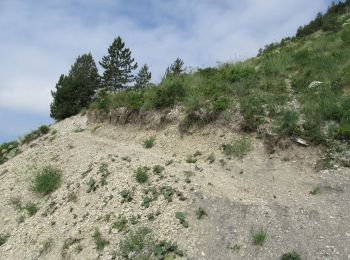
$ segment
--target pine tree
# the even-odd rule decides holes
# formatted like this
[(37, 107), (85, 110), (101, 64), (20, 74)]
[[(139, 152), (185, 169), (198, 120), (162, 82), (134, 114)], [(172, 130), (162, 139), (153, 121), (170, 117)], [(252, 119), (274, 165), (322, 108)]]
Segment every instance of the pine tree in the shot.
[(142, 66), (135, 79), (135, 88), (139, 88), (137, 89), (148, 87), (151, 79), (151, 72), (149, 72), (148, 67), (146, 64), (143, 66)]
[(91, 54), (89, 53), (78, 57), (75, 62), (71, 67), (68, 76), (61, 75), (54, 91), (51, 92), (54, 101), (51, 104), (51, 117), (57, 120), (60, 120), (76, 114), (83, 108), (89, 105), (95, 93), (100, 86), (100, 77), (95, 63)]
[(169, 66), (166, 70), (165, 76), (177, 76), (181, 74), (184, 70), (183, 66), (184, 64), (183, 60), (182, 60), (179, 58), (177, 58), (174, 62), (174, 63)]
[(108, 51), (108, 55), (104, 56), (99, 64), (105, 69), (102, 80), (103, 85), (113, 91), (124, 88), (128, 87), (128, 84), (134, 80), (134, 77), (131, 72), (137, 68), (137, 63), (134, 63), (134, 58), (131, 57), (131, 51), (125, 47), (125, 44), (119, 35), (113, 42)]

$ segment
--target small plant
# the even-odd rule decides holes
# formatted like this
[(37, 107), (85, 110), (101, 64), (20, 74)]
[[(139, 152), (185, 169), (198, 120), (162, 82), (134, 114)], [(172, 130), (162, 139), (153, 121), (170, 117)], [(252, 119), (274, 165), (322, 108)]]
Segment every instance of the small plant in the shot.
[(61, 182), (61, 177), (62, 171), (57, 168), (50, 166), (46, 166), (38, 173), (36, 175), (33, 181), (32, 188), (33, 191), (40, 194), (47, 195), (51, 193), (57, 189), (60, 186)]
[(207, 158), (206, 161), (210, 162), (208, 163), (211, 164), (215, 162), (215, 158), (214, 154), (210, 154)]
[(289, 252), (282, 255), (281, 260), (301, 260), (301, 258), (299, 254), (295, 251), (294, 250), (291, 252)]
[(155, 136), (152, 136), (147, 139), (143, 141), (143, 147), (147, 149), (148, 149), (152, 148), (155, 144), (155, 140), (156, 140)]
[(316, 187), (311, 191), (310, 192), (311, 195), (316, 195), (320, 194), (320, 188), (319, 187)]
[(40, 126), (38, 130), (39, 130), (42, 135), (44, 135), (50, 132), (50, 130), (49, 126), (45, 125), (41, 125), (43, 126)]
[(232, 144), (226, 144), (222, 145), (223, 149), (223, 153), (227, 156), (234, 156), (242, 158), (243, 157), (248, 154), (248, 152), (252, 150), (252, 148), (253, 148), (250, 140), (246, 138), (243, 138), (236, 141)]
[(148, 174), (148, 168), (144, 167), (139, 167), (136, 171), (135, 177), (137, 182), (141, 184), (145, 183), (145, 181), (146, 183), (149, 177)]
[(153, 200), (151, 197), (147, 196), (146, 195), (143, 199), (143, 201), (141, 205), (142, 206), (146, 208), (149, 208), (150, 204)]
[(192, 155), (188, 155), (186, 159), (186, 162), (189, 163), (196, 163), (197, 162), (197, 158), (196, 158)]
[(27, 212), (29, 216), (33, 216), (38, 210), (38, 207), (36, 206), (37, 205), (31, 202), (29, 202), (29, 204), (28, 202), (24, 208)]
[(163, 166), (159, 165), (155, 165), (153, 168), (153, 172), (156, 174), (160, 175), (165, 169)]
[(52, 248), (53, 244), (53, 240), (51, 239), (47, 239), (47, 241), (46, 239), (42, 245), (41, 250), (40, 248), (39, 255), (41, 256), (49, 252)]
[(188, 222), (186, 220), (186, 214), (182, 212), (176, 212), (175, 215), (175, 217), (179, 220), (181, 225), (186, 228), (190, 227), (189, 226)]
[(4, 234), (5, 233), (0, 233), (0, 246), (1, 246), (6, 243), (6, 242), (10, 236), (10, 235), (6, 233)]
[(92, 178), (91, 177), (88, 183), (87, 182), (88, 190), (87, 188), (87, 193), (89, 193), (93, 191), (96, 191), (97, 187), (96, 185), (96, 181)]
[(260, 230), (253, 232), (252, 237), (253, 243), (256, 245), (262, 246), (264, 243), (266, 239), (267, 235), (267, 230), (263, 228), (260, 229)]
[(195, 213), (197, 217), (198, 220), (199, 218), (199, 220), (206, 216), (208, 216), (207, 213), (203, 208), (199, 207), (198, 210), (195, 211)]
[(166, 241), (161, 241), (155, 245), (153, 249), (153, 252), (157, 260), (158, 259), (174, 259), (171, 255), (171, 254), (176, 255), (181, 257), (184, 255), (182, 251), (178, 249), (178, 248), (177, 244), (168, 242)]
[(169, 201), (167, 202), (172, 202), (172, 199), (174, 191), (172, 187), (168, 186), (165, 186), (167, 187), (163, 187), (161, 190), (162, 195), (163, 194), (165, 200)]
[(126, 228), (127, 224), (127, 220), (125, 217), (121, 216), (118, 216), (120, 217), (116, 220), (118, 221), (115, 221), (112, 227), (118, 230), (118, 232), (124, 230)]
[(129, 221), (131, 221), (129, 222), (133, 225), (135, 225), (139, 223), (139, 216), (132, 216)]
[(129, 232), (119, 244), (119, 252), (120, 256), (124, 259), (130, 259), (130, 255), (138, 256), (140, 260), (141, 259), (149, 259), (150, 255), (149, 250), (147, 250), (152, 244), (152, 239), (148, 236), (151, 232), (150, 228), (142, 227), (138, 229), (134, 231)]
[(128, 190), (124, 189), (124, 190), (120, 192), (121, 197), (122, 195), (122, 199), (121, 203), (130, 202), (133, 200), (133, 192), (130, 190)]
[(102, 236), (102, 235), (98, 229), (96, 228), (92, 236), (94, 240), (97, 252), (98, 251), (102, 251), (108, 244), (109, 246), (109, 241), (105, 240)]

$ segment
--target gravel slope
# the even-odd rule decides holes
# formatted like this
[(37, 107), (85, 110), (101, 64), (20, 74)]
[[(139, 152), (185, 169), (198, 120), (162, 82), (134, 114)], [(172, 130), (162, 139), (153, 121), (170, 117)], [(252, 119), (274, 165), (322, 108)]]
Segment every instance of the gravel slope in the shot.
[[(147, 130), (132, 126), (86, 125), (86, 116), (76, 116), (51, 126), (58, 132), (36, 140), (30, 147), (24, 147), (21, 154), (0, 166), (0, 233), (6, 233), (10, 235), (6, 243), (0, 247), (0, 259), (110, 259), (127, 232), (139, 226), (147, 226), (152, 229), (155, 238), (176, 242), (185, 254), (184, 259), (279, 259), (283, 253), (295, 250), (305, 259), (350, 259), (350, 172), (348, 168), (337, 168), (333, 170), (315, 171), (315, 165), (321, 154), (316, 148), (293, 145), (270, 156), (266, 154), (262, 142), (251, 136), (254, 148), (244, 159), (225, 157), (221, 150), (221, 144), (230, 143), (241, 136), (227, 129), (211, 126), (195, 133), (181, 137), (175, 124), (159, 131)], [(63, 182), (58, 190), (45, 198), (31, 193), (30, 183), (36, 170), (46, 165), (50, 165), (60, 168), (63, 173)], [(181, 200), (174, 193), (172, 203), (165, 200), (162, 194), (146, 208), (141, 206), (146, 188), (153, 187), (159, 190), (167, 185), (182, 193), (186, 200)], [(150, 178), (146, 184), (140, 184), (135, 181), (134, 172), (138, 167), (146, 166), (151, 168), (155, 165), (161, 165), (165, 167), (163, 179), (149, 170)], [(16, 210), (10, 202), (16, 196), (24, 202), (35, 202), (40, 210), (31, 218), (24, 212)], [(126, 229), (119, 232), (111, 227), (120, 215), (129, 219), (136, 214), (140, 216), (138, 225), (128, 223)], [(92, 235), (96, 227), (110, 243), (100, 253), (96, 249)], [(255, 246), (252, 241), (252, 232), (262, 227), (267, 229), (267, 238), (263, 246)], [(133, 202), (122, 203), (121, 190), (134, 188)], [(187, 213), (188, 228), (184, 228), (175, 217), (177, 210)], [(145, 139), (156, 135), (156, 145), (150, 149), (143, 148), (142, 143)], [(108, 167), (107, 185), (101, 185), (101, 164)], [(201, 206), (209, 215), (200, 220), (196, 218), (195, 212)], [(186, 163), (186, 157), (200, 150), (196, 163)], [(87, 193), (88, 183), (91, 178), (96, 181), (96, 191)], [(64, 249), (64, 241), (68, 238), (74, 238), (75, 244)], [(320, 187), (320, 194), (311, 196), (310, 191), (316, 187)], [(210, 164), (206, 159), (212, 153), (216, 160)], [(191, 171), (194, 175), (186, 178), (185, 171)], [(155, 219), (150, 222), (148, 215), (154, 213)], [(25, 218), (21, 224), (17, 221), (22, 214)], [(175, 162), (165, 166), (169, 159)], [(81, 247), (82, 252), (77, 252), (76, 247)]]

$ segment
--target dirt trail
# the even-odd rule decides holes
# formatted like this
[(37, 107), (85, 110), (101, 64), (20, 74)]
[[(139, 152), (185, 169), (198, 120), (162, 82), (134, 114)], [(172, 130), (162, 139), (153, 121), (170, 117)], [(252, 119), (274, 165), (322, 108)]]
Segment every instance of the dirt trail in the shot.
[[(0, 176), (0, 232), (11, 234), (8, 241), (0, 247), (0, 259), (98, 259), (111, 259), (113, 250), (118, 249), (118, 244), (134, 226), (127, 223), (127, 230), (118, 232), (110, 227), (120, 214), (128, 218), (140, 214), (138, 226), (149, 226), (157, 238), (176, 242), (186, 255), (183, 259), (279, 259), (283, 253), (295, 250), (305, 259), (350, 259), (350, 171), (344, 167), (332, 170), (316, 171), (315, 166), (320, 154), (317, 148), (292, 146), (271, 156), (267, 155), (261, 141), (251, 136), (254, 148), (244, 159), (226, 158), (219, 147), (241, 137), (227, 129), (212, 126), (181, 138), (176, 125), (170, 126), (161, 131), (145, 130), (129, 126), (86, 125), (86, 117), (77, 116), (53, 125), (57, 132), (53, 140), (41, 138), (32, 149), (27, 147), (22, 154), (0, 166), (0, 173), (8, 171)], [(63, 170), (63, 185), (46, 199), (30, 192), (30, 181), (33, 177), (33, 171), (45, 165), (54, 165)], [(183, 201), (174, 196), (172, 202), (167, 202), (161, 195), (146, 208), (141, 207), (145, 187), (158, 187), (171, 186), (174, 190), (181, 191), (187, 199)], [(158, 164), (165, 167), (163, 179), (151, 172), (148, 184), (141, 185), (135, 182), (134, 170), (143, 166), (153, 167)], [(13, 197), (20, 197), (23, 202), (36, 202), (40, 210), (32, 217), (25, 215), (24, 222), (17, 223), (22, 213), (14, 209), (10, 202)], [(92, 177), (99, 184), (101, 174), (98, 169), (105, 163), (110, 173), (105, 186), (99, 185), (95, 192), (87, 193), (87, 184)], [(101, 253), (97, 252), (92, 237), (95, 228), (99, 228), (102, 234), (110, 243)], [(263, 246), (253, 245), (251, 232), (262, 227), (267, 229), (267, 238)], [(120, 191), (135, 187), (133, 202), (121, 203)], [(63, 250), (64, 240), (70, 237), (77, 239), (82, 251), (78, 254), (73, 246)], [(188, 228), (183, 228), (175, 217), (177, 211), (187, 212)], [(142, 142), (152, 135), (156, 136), (156, 145), (150, 149), (142, 148)], [(209, 215), (200, 220), (196, 218), (195, 212), (201, 206)], [(186, 158), (197, 151), (201, 152), (196, 163), (187, 163)], [(311, 196), (310, 191), (316, 187), (320, 187), (320, 194)], [(148, 214), (160, 212), (153, 221), (148, 220)], [(44, 244), (51, 239), (51, 248), (46, 253)], [(210, 164), (206, 159), (212, 153), (216, 160)], [(186, 179), (185, 171), (192, 171), (194, 175)], [(168, 160), (174, 160), (172, 164), (165, 166)], [(76, 200), (71, 200), (71, 194), (76, 194)]]

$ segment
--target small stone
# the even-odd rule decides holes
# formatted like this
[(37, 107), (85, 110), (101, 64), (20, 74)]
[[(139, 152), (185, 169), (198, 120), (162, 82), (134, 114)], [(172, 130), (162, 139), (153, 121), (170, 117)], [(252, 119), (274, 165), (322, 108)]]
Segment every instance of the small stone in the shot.
[(9, 245), (5, 247), (5, 251), (8, 251), (12, 249), (12, 247), (13, 246)]

